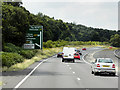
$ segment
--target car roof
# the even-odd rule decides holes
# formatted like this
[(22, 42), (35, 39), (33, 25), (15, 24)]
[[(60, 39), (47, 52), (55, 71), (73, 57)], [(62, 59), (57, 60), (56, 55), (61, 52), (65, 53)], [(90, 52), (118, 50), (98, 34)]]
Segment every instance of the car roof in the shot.
[(101, 59), (105, 59), (108, 60), (106, 59), (110, 60), (108, 59), (113, 60), (110, 58), (97, 58), (97, 60)]
[(96, 58), (99, 59), (112, 59), (110, 58)]
[(76, 53), (74, 54), (78, 54), (80, 53)]

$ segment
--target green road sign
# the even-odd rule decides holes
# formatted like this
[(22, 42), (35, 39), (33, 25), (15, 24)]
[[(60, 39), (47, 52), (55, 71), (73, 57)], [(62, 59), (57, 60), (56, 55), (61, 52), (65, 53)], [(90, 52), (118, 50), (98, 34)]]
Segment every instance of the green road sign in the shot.
[(43, 45), (43, 26), (31, 25), (30, 26), (28, 32), (27, 30), (26, 39), (26, 43), (24, 45), (24, 49), (42, 49)]

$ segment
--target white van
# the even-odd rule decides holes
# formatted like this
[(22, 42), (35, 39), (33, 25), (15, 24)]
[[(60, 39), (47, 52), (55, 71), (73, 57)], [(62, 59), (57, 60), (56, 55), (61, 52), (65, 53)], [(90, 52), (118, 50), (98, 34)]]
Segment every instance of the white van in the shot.
[(74, 62), (75, 62), (74, 57), (75, 52), (75, 48), (69, 47), (64, 47), (63, 50), (62, 62), (64, 62), (66, 60), (70, 60)]

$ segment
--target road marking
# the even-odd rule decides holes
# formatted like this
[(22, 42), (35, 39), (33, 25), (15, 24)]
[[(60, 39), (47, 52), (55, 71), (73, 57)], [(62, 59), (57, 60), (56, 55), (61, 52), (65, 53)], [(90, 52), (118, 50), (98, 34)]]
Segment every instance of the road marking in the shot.
[(80, 80), (80, 78), (77, 78), (77, 80)]
[(73, 69), (71, 67), (68, 69)]
[[(84, 62), (90, 65), (92, 65), (92, 64), (88, 62), (83, 58), (87, 55), (88, 55), (88, 53), (84, 55), (82, 58)], [(99, 50), (97, 51), (92, 53), (92, 57), (95, 58), (93, 57), (94, 55), (95, 54), (98, 52), (102, 51), (103, 50)], [(116, 65), (116, 73), (118, 76), (118, 67)]]
[(84, 59), (85, 56), (89, 54), (88, 53), (86, 54), (82, 57), (82, 59), (83, 61), (88, 64), (91, 65), (91, 64)]
[(23, 79), (13, 88), (16, 88), (13, 90), (16, 90), (17, 87), (18, 88), (23, 84), (26, 79), (27, 81), (27, 78), (39, 67), (44, 61), (48, 61), (46, 60), (44, 60), (36, 66), (27, 76)]
[[(93, 65), (91, 63), (87, 62), (84, 58), (85, 56), (89, 54), (88, 52), (87, 54), (85, 54), (82, 58), (84, 62), (90, 65)], [(99, 50), (97, 51), (96, 51), (92, 53), (92, 56), (94, 59), (93, 55), (98, 52), (102, 51), (103, 50)]]
[(75, 74), (75, 72), (72, 73)]
[(67, 66), (69, 66), (68, 64)]

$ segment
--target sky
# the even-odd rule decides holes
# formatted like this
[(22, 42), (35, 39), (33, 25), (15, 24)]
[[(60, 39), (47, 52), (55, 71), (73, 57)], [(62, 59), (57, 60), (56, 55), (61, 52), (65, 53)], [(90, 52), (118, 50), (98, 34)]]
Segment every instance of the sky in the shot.
[(22, 0), (23, 4), (24, 7), (31, 12), (31, 13), (36, 14), (39, 12), (40, 12), (51, 17), (54, 17), (56, 19), (60, 19), (64, 21), (65, 22), (69, 22), (69, 23), (73, 22), (77, 24), (81, 24), (86, 26), (89, 27), (99, 28), (113, 30), (118, 30), (118, 1), (120, 0), (44, 0), (44, 3), (43, 0)]

